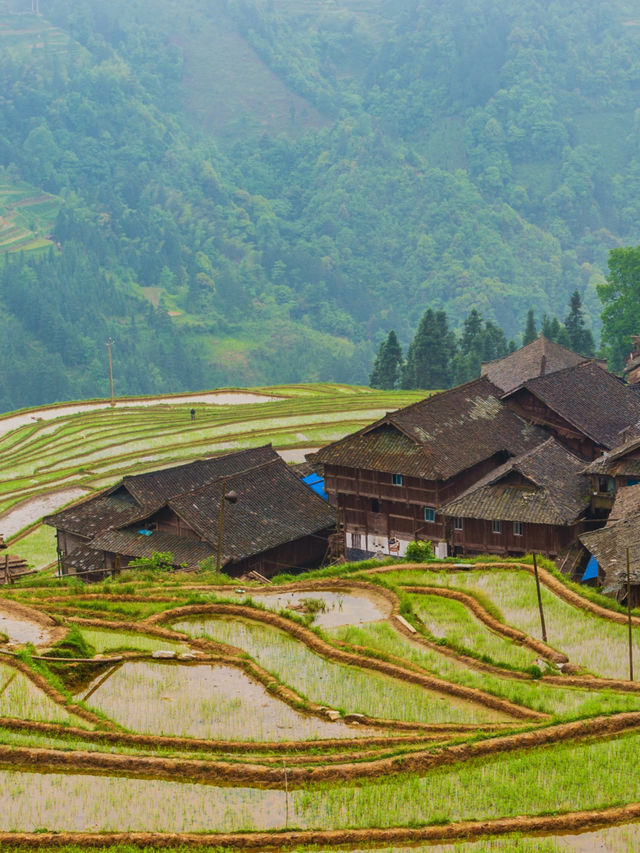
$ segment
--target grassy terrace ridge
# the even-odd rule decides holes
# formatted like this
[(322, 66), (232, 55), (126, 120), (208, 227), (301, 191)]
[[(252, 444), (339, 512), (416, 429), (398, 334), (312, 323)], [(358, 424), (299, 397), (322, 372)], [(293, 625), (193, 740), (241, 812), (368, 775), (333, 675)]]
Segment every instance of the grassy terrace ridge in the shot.
[[(163, 398), (127, 398), (111, 408), (106, 400), (71, 403), (8, 414), (0, 418), (0, 532), (5, 532), (15, 551), (39, 568), (56, 558), (53, 535), (34, 525), (39, 514), (28, 510), (12, 519), (10, 531), (3, 528), (3, 519), (14, 506), (35, 499), (48, 499), (46, 513), (82, 496), (107, 487), (125, 475), (272, 442), (278, 450), (299, 450), (300, 458), (305, 449), (319, 446), (359, 428), (387, 412), (419, 400), (429, 392), (378, 391), (359, 386), (325, 383), (314, 385), (271, 386), (247, 389), (222, 389), (211, 393), (211, 402), (189, 402), (189, 395), (169, 395)], [(216, 392), (229, 403), (215, 404)], [(191, 407), (197, 411), (194, 422), (190, 418)], [(23, 534), (16, 542), (12, 538), (20, 530)], [(240, 403), (231, 403), (236, 394)]]
[[(506, 635), (490, 632), (472, 611), (449, 598), (417, 592), (422, 587), (455, 586), (483, 598), (485, 609), (506, 624), (536, 634), (535, 602), (528, 602), (532, 575), (517, 563), (499, 568), (479, 563), (471, 571), (446, 563), (382, 566), (376, 560), (274, 581), (282, 594), (312, 594), (328, 606), (309, 613), (278, 610), (277, 602), (261, 602), (259, 592), (274, 592), (255, 583), (243, 584), (208, 571), (197, 574), (124, 572), (119, 578), (88, 586), (74, 579), (30, 577), (1, 593), (73, 627), (65, 646), (79, 656), (99, 656), (80, 663), (24, 654), (16, 671), (11, 655), (0, 656), (0, 772), (4, 792), (4, 825), (0, 830), (3, 849), (10, 849), (2, 829), (29, 833), (45, 828), (71, 835), (57, 842), (89, 843), (88, 832), (231, 833), (240, 846), (251, 843), (240, 834), (297, 830), (282, 848), (302, 849), (313, 832), (344, 831), (345, 849), (361, 850), (367, 839), (357, 833), (375, 829), (377, 842), (459, 838), (466, 821), (472, 835), (532, 829), (534, 817), (551, 833), (639, 819), (640, 788), (634, 766), (640, 741), (640, 691), (579, 673), (558, 684), (558, 670), (534, 678), (529, 665), (533, 653)], [(600, 628), (615, 652), (616, 609), (596, 617), (588, 609), (589, 599), (569, 602), (545, 585), (545, 604), (556, 647), (574, 661), (580, 636), (586, 649), (595, 643)], [(369, 607), (387, 602), (376, 620), (323, 627), (323, 614), (340, 615), (342, 598), (365, 596)], [(565, 850), (554, 837), (543, 847), (487, 840), (460, 844), (450, 850)], [(483, 705), (485, 695), (541, 712), (538, 719), (497, 718), (490, 706)], [(633, 848), (635, 828), (603, 830)], [(197, 656), (193, 660), (154, 660), (158, 650)], [(449, 684), (454, 692), (432, 692), (423, 676)], [(400, 613), (419, 629), (409, 636), (394, 615)], [(459, 685), (476, 691), (473, 702), (455, 697)], [(81, 807), (88, 790), (97, 807)], [(349, 713), (365, 714), (359, 725), (350, 722)], [(338, 721), (327, 719), (326, 709), (335, 709)], [(395, 678), (382, 674), (388, 662)]]

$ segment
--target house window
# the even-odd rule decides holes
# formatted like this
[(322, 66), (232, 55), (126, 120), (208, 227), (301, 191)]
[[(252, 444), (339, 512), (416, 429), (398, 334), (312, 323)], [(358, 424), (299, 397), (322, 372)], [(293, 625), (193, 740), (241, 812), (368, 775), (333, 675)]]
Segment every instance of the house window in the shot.
[(428, 522), (435, 522), (435, 507), (424, 507), (424, 520)]
[(493, 520), (492, 523), (492, 532), (495, 534), (501, 534), (502, 532), (502, 521), (500, 520)]
[(393, 474), (392, 477), (392, 484), (395, 486), (401, 486), (403, 482), (403, 478), (401, 474)]
[(351, 533), (352, 547), (355, 549), (361, 549), (362, 545), (361, 534), (357, 533)]
[(523, 525), (521, 521), (514, 521), (513, 524), (513, 531), (514, 535), (518, 536), (522, 536), (523, 534)]
[(453, 521), (454, 530), (463, 530), (463, 519), (460, 517), (454, 517), (454, 523)]
[(612, 493), (616, 491), (616, 486), (615, 479), (611, 477), (607, 476), (598, 476), (598, 492), (601, 494), (607, 494)]
[(379, 513), (380, 511), (380, 507), (379, 500), (373, 497), (370, 501), (370, 508), (372, 513)]

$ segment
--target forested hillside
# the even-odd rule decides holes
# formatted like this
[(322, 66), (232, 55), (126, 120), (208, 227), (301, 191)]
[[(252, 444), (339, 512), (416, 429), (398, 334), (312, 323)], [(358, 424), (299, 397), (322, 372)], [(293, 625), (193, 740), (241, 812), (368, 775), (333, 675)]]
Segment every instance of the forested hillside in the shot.
[(0, 249), (5, 251), (0, 272), (0, 409), (108, 392), (105, 339), (112, 336), (117, 393), (187, 390), (203, 386), (311, 380), (366, 381), (378, 346), (393, 327), (405, 351), (426, 308), (445, 312), (458, 331), (473, 308), (517, 341), (528, 313), (563, 317), (572, 292), (580, 295), (587, 321), (597, 334), (601, 308), (594, 287), (604, 277), (609, 248), (637, 243), (640, 214), (640, 127), (636, 110), (640, 81), (640, 3), (530, 0), (334, 0), (39, 0), (39, 16), (29, 0), (0, 0)]

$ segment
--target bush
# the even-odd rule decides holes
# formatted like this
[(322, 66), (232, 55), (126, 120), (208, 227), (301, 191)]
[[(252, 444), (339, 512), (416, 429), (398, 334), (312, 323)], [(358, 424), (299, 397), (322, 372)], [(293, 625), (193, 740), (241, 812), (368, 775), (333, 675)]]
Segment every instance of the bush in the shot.
[(434, 553), (431, 541), (423, 541), (417, 540), (409, 543), (406, 550), (406, 560), (414, 562), (425, 562), (434, 559)]

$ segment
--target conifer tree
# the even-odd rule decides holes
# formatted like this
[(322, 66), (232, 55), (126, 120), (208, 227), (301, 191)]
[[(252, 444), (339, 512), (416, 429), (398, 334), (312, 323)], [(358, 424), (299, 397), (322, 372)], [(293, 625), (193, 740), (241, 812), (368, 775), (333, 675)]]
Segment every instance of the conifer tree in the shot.
[(454, 359), (457, 347), (454, 333), (449, 328), (446, 312), (427, 309), (421, 320), (408, 351), (407, 360), (402, 373), (402, 387), (408, 389), (416, 388), (427, 389), (442, 389), (450, 387), (453, 376)]
[(523, 336), (523, 347), (537, 339), (538, 335), (534, 314), (533, 308), (529, 308), (527, 315), (525, 330)]
[(371, 388), (386, 389), (392, 389), (396, 387), (399, 379), (402, 362), (402, 351), (395, 332), (391, 330), (385, 340), (381, 343), (375, 359), (369, 382)]
[(569, 303), (570, 311), (566, 318), (564, 323), (570, 342), (570, 347), (573, 351), (585, 356), (592, 357), (595, 352), (595, 345), (593, 336), (590, 330), (586, 328), (582, 309), (582, 305), (579, 293), (576, 289), (571, 296)]

